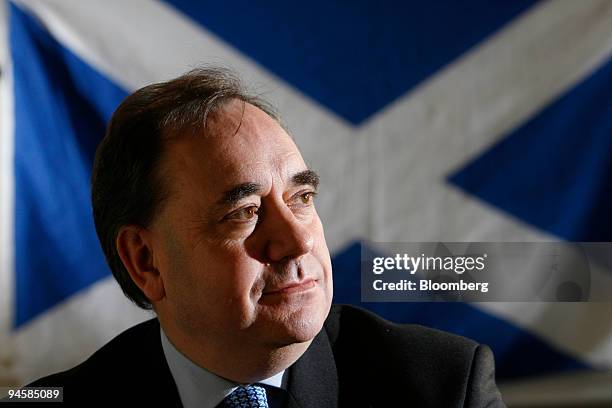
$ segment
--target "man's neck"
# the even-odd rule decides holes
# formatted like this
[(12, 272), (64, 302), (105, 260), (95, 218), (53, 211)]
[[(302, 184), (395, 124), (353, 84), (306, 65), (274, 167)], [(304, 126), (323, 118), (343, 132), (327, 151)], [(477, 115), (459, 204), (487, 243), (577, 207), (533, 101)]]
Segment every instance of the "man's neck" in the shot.
[(164, 332), (175, 348), (194, 363), (223, 378), (239, 383), (247, 384), (257, 382), (273, 376), (291, 366), (309, 347), (312, 341), (283, 345), (261, 344), (247, 344), (239, 339), (229, 340), (217, 345), (205, 336), (194, 338), (189, 336), (171, 324), (160, 321)]

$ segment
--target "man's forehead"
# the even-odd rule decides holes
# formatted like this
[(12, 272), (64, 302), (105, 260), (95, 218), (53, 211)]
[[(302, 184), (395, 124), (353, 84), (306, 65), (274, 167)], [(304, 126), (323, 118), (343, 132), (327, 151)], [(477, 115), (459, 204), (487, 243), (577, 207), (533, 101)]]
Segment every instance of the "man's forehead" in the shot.
[(207, 184), (208, 190), (225, 191), (238, 184), (251, 182), (266, 186), (271, 183), (273, 178), (279, 178), (285, 183), (290, 183), (294, 175), (307, 169), (302, 157), (294, 142), (276, 120), (252, 105), (232, 102), (227, 108), (217, 111), (210, 118), (204, 134), (187, 135), (168, 144), (165, 159), (169, 172), (183, 178), (199, 179), (200, 183)]
[(301, 157), (298, 150), (290, 136), (276, 120), (260, 109), (248, 103), (234, 100), (228, 103), (218, 110), (212, 113), (207, 121), (203, 135), (208, 148), (225, 153), (232, 153), (256, 156), (268, 155), (275, 158), (290, 154), (296, 154)]
[(263, 130), (267, 131), (276, 130), (288, 136), (277, 120), (259, 108), (249, 103), (238, 99), (234, 99), (225, 103), (216, 109), (210, 112), (206, 120), (206, 129), (205, 133), (207, 137), (218, 138), (230, 138), (237, 135), (256, 137), (260, 136)]

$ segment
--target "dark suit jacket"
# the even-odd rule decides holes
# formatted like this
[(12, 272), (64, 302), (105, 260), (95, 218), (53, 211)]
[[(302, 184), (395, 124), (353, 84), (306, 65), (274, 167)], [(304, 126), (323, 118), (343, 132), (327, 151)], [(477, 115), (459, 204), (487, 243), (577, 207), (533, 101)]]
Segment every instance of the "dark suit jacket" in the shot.
[[(376, 407), (504, 407), (494, 379), (494, 364), (490, 349), (465, 338), (416, 325), (400, 325), (389, 322), (369, 312), (350, 306), (333, 306), (323, 330), (317, 335), (309, 348), (291, 368), (288, 389), (288, 408)], [(181, 407), (179, 395), (162, 350), (158, 319), (153, 319), (128, 329), (104, 346), (83, 363), (69, 370), (40, 379), (30, 386), (64, 386), (64, 402), (86, 407), (93, 402), (130, 404), (145, 407)]]

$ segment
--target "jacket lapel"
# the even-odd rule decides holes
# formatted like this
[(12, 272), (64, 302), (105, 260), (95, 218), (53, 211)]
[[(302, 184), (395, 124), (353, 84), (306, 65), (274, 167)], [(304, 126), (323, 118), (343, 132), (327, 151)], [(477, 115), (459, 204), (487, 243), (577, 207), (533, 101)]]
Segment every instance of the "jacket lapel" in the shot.
[(327, 333), (323, 329), (314, 339), (307, 351), (296, 361), (290, 370), (288, 389), (289, 398), (287, 404), (287, 408), (338, 408), (338, 377), (332, 349)]

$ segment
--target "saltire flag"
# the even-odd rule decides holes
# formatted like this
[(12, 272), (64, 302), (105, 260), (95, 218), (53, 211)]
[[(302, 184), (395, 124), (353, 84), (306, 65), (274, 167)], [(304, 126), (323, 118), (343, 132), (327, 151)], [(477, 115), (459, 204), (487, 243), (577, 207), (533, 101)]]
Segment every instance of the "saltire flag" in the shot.
[(114, 109), (128, 93), (144, 85), (172, 78), (205, 64), (230, 66), (279, 108), (307, 162), (322, 175), (323, 184), (317, 204), (333, 259), (335, 302), (359, 304), (395, 321), (423, 324), (471, 337), (494, 348), (499, 382), (564, 373), (609, 369), (612, 365), (612, 307), (602, 303), (361, 303), (359, 260), (364, 242), (543, 241), (612, 241), (612, 3), (604, 0), (537, 2), (531, 0), (403, 2), (343, 2), (314, 0), (301, 6), (290, 2), (196, 2), (182, 0), (85, 1), (81, 0), (16, 0), (5, 2), (5, 51), (2, 61), (0, 176), (0, 380), (19, 384), (77, 364), (122, 330), (151, 316), (125, 300), (103, 259), (91, 218), (89, 181), (93, 154)]

